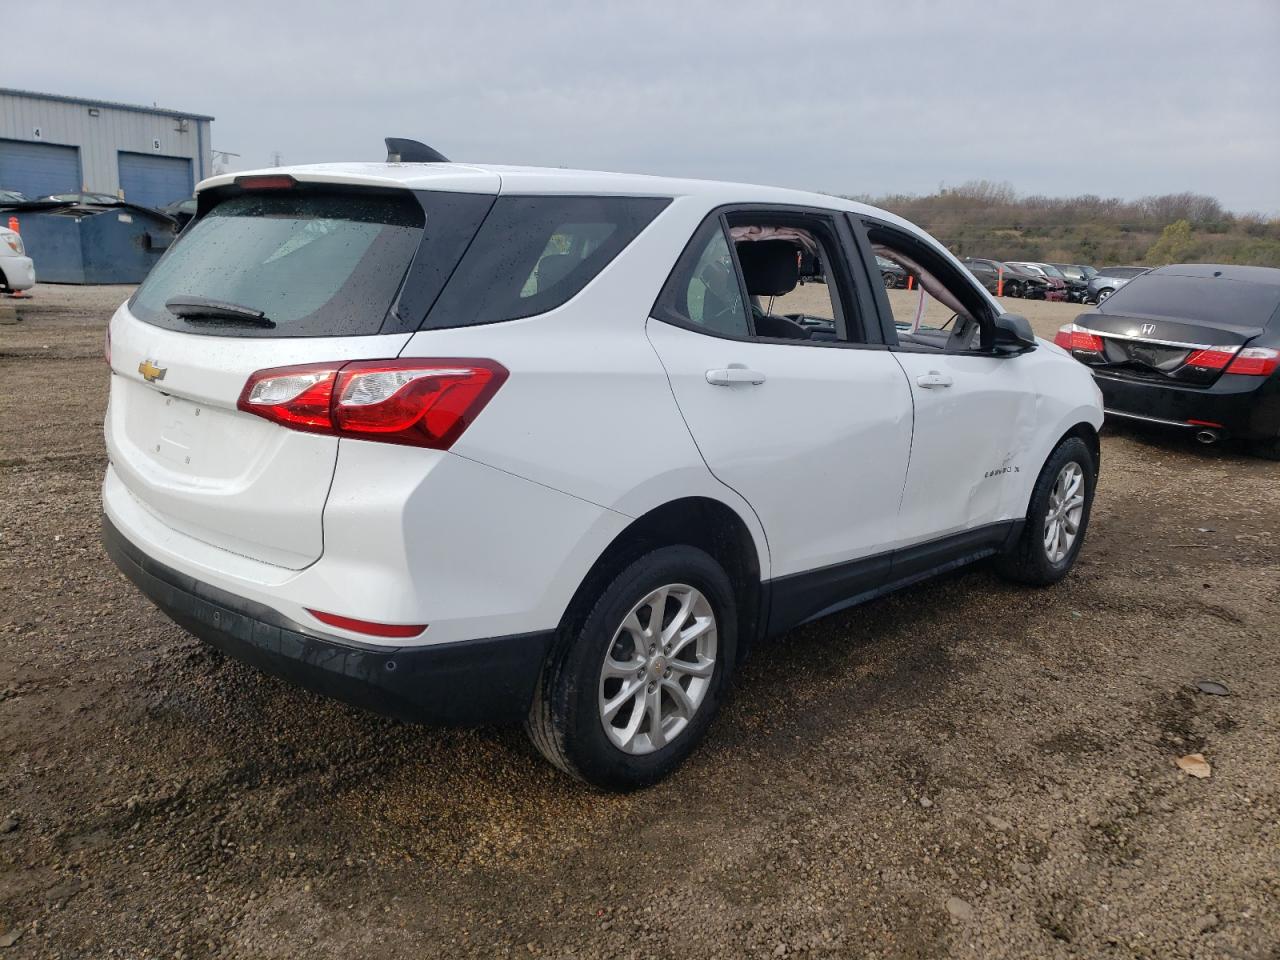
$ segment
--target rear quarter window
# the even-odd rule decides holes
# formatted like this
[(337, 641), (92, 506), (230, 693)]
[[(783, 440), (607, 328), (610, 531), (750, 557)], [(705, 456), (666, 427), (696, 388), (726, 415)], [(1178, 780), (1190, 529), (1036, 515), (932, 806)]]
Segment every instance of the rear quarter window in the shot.
[[(228, 198), (190, 226), (154, 268), (131, 301), (131, 312), (145, 322), (186, 332), (217, 335), (282, 337), (371, 335), (379, 332), (422, 238), (426, 214), (418, 200), (408, 191), (359, 191), (321, 192), (291, 190), (250, 192)], [(263, 312), (271, 327), (177, 317), (165, 305), (170, 299), (196, 297), (229, 303)]]
[(537, 315), (563, 305), (598, 275), (668, 204), (671, 198), (552, 196), (499, 196), (423, 325), (423, 330), (499, 322)]

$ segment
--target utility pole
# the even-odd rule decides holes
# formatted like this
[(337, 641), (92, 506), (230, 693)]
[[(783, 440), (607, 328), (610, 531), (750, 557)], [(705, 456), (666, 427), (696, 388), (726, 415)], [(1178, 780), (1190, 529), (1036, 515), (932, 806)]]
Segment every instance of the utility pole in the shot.
[(282, 156), (280, 151), (273, 151), (272, 156), (272, 167), (278, 167), (282, 166)]
[(226, 172), (228, 167), (230, 158), (240, 158), (240, 154), (223, 150), (212, 150), (213, 168), (213, 175), (220, 175)]

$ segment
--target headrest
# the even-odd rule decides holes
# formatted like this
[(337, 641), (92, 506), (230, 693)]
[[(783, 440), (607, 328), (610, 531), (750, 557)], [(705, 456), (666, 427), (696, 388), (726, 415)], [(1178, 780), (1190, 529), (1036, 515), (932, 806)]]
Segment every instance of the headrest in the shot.
[(570, 254), (549, 254), (540, 258), (536, 270), (536, 284), (538, 293), (545, 292), (565, 277), (582, 260)]
[(796, 287), (799, 277), (799, 267), (796, 243), (780, 240), (761, 240), (736, 243), (736, 250), (749, 294), (753, 296), (779, 296), (790, 292)]

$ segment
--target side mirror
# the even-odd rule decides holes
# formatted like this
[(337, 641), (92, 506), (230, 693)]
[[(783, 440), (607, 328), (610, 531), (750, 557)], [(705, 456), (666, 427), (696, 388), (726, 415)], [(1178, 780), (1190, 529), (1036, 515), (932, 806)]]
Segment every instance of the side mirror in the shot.
[(1019, 314), (1003, 313), (996, 316), (994, 323), (995, 331), (994, 341), (996, 349), (1006, 352), (1022, 352), (1036, 348), (1037, 342), (1034, 333), (1028, 320)]

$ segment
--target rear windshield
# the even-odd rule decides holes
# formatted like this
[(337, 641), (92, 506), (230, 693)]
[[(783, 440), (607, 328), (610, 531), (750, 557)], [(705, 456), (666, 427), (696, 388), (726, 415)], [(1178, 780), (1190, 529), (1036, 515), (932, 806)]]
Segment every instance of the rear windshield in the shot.
[(655, 217), (670, 202), (670, 198), (543, 196), (500, 196), (423, 324), (423, 330), (490, 323), (537, 315), (564, 304), (602, 271)]
[(1280, 287), (1242, 281), (1161, 274), (1148, 274), (1132, 280), (1105, 300), (1098, 308), (1102, 313), (1159, 317), (1197, 321), (1216, 321), (1224, 325), (1239, 327), (1264, 327), (1280, 305)]
[[(193, 224), (160, 260), (136, 294), (130, 309), (141, 320), (167, 328), (213, 335), (286, 337), (371, 335), (380, 330), (421, 239), (426, 214), (411, 192), (348, 192), (266, 191), (230, 197)], [(270, 323), (249, 324), (216, 317), (179, 318), (166, 307), (167, 301), (205, 299), (260, 311)]]

